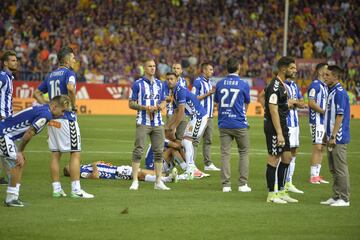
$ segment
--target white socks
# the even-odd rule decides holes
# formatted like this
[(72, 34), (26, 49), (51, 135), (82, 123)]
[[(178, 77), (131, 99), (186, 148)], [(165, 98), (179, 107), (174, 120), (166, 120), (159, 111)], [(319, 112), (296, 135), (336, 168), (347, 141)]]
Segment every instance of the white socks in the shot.
[(290, 164), (289, 163), (288, 173), (287, 177), (286, 182), (290, 182), (290, 183), (292, 182), (292, 178), (294, 173), (295, 167), (295, 163), (296, 157), (292, 157)]
[[(80, 180), (74, 180), (76, 181), (71, 181), (71, 186), (72, 192), (79, 192), (81, 189)], [(52, 183), (53, 191), (54, 192), (60, 192), (62, 189), (61, 183), (59, 182), (54, 182)]]
[(194, 156), (194, 151), (192, 141), (191, 141), (187, 139), (183, 139), (182, 142), (182, 144), (185, 150), (185, 159), (187, 164), (190, 165), (194, 165), (193, 154)]
[(19, 196), (19, 192), (17, 187), (12, 187), (8, 186), (7, 189), (6, 202), (10, 202), (14, 200), (17, 200)]
[(187, 164), (184, 162), (182, 162), (179, 164), (182, 170), (186, 170), (187, 168)]
[(320, 176), (321, 164), (318, 164), (317, 167), (317, 176)]
[(80, 181), (81, 180), (74, 180), (76, 181), (72, 181), (71, 184), (72, 192), (79, 192), (81, 190)]
[(60, 192), (62, 189), (61, 183), (59, 182), (53, 182), (52, 184), (53, 188), (53, 192)]
[(318, 165), (314, 165), (310, 167), (310, 173), (311, 177), (316, 177), (320, 175), (321, 164), (316, 164)]

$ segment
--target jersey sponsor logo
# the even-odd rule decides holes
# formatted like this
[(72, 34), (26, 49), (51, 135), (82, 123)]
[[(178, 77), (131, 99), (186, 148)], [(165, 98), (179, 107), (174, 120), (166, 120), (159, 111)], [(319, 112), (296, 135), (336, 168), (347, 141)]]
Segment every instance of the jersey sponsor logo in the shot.
[(48, 126), (58, 128), (60, 129), (61, 127), (61, 122), (51, 120), (48, 124)]
[(160, 95), (158, 94), (144, 94), (144, 97), (143, 98), (147, 100), (156, 100), (160, 99)]

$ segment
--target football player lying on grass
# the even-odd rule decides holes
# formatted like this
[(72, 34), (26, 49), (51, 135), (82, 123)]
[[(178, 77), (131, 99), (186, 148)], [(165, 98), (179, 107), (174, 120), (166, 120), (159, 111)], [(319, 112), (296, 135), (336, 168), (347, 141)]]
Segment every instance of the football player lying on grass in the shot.
[[(90, 164), (82, 165), (80, 167), (80, 175), (82, 178), (93, 179), (110, 179), (131, 180), (132, 178), (132, 167), (124, 165), (120, 166), (114, 166), (113, 164), (102, 161), (98, 161)], [(139, 169), (138, 176), (139, 180), (144, 181), (151, 182), (155, 182), (156, 178), (154, 171), (145, 169)], [(175, 168), (166, 176), (164, 175), (161, 180), (164, 182), (177, 182), (177, 169)], [(69, 163), (63, 168), (64, 176), (70, 176), (69, 171)]]

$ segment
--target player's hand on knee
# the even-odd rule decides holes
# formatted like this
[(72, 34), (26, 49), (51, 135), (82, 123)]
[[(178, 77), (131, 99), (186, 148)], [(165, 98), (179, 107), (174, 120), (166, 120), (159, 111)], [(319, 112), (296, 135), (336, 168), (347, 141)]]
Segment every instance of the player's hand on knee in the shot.
[(23, 167), (25, 163), (25, 158), (22, 152), (18, 152), (20, 153), (17, 153), (16, 165), (20, 167)]

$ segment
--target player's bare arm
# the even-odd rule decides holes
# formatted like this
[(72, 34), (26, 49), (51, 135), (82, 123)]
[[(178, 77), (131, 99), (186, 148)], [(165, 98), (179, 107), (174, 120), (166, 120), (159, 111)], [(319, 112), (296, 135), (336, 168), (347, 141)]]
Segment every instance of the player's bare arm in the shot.
[(97, 165), (98, 162), (93, 162), (91, 165), (93, 170), (92, 173), (87, 177), (90, 179), (99, 179), (99, 174), (98, 170)]
[(28, 143), (36, 133), (35, 129), (34, 127), (30, 127), (25, 133), (22, 138), (18, 147), (17, 160), (17, 166), (18, 164), (21, 168), (24, 164), (25, 160), (24, 152), (25, 148)]
[(215, 93), (216, 89), (217, 88), (212, 88), (208, 93), (198, 96), (197, 97), (198, 100), (202, 100), (205, 99), (205, 98), (210, 96)]
[(73, 111), (74, 110), (76, 110), (76, 94), (75, 85), (73, 83), (69, 83), (67, 84), (68, 96), (69, 96), (71, 101)]
[(309, 108), (313, 109), (313, 110), (322, 114), (326, 113), (325, 112), (325, 110), (321, 108), (318, 104), (316, 104), (314, 100), (309, 100), (308, 104)]
[(36, 90), (34, 91), (33, 96), (39, 104), (46, 104), (50, 102), (48, 101), (46, 101), (44, 97), (42, 92), (38, 89), (34, 89)]
[(170, 131), (170, 130), (173, 131), (176, 129), (184, 117), (185, 113), (185, 106), (184, 104), (180, 104), (176, 110), (174, 116), (167, 126), (167, 130)]
[(283, 135), (280, 123), (280, 120), (278, 112), (278, 105), (274, 104), (269, 104), (269, 109), (271, 116), (272, 122), (276, 131), (277, 135), (278, 143), (279, 146), (283, 146), (285, 144), (285, 140)]
[(166, 108), (166, 101), (162, 101), (157, 107), (158, 109), (156, 110), (161, 111)]
[(128, 105), (130, 109), (131, 109), (139, 111), (145, 110), (149, 112), (150, 112), (150, 113), (155, 111), (157, 107), (151, 106), (146, 106), (138, 104), (137, 101), (129, 100), (129, 105)]
[(258, 97), (258, 101), (262, 106), (264, 109), (265, 105), (265, 91), (263, 90), (259, 93)]

